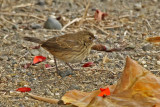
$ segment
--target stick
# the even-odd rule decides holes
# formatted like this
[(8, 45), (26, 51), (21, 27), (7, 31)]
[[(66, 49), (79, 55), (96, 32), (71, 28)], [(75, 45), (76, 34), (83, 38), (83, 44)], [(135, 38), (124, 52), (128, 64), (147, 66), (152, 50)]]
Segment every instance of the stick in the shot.
[(18, 16), (31, 17), (35, 18), (39, 20), (46, 21), (46, 20), (33, 15), (31, 15), (20, 13), (10, 13), (4, 12), (0, 12), (0, 15), (15, 16)]
[(87, 14), (90, 4), (90, 0), (89, 0), (84, 13), (82, 18), (81, 21), (80, 21), (78, 26), (79, 26), (83, 23), (86, 18)]
[(76, 18), (74, 19), (70, 22), (65, 25), (61, 30), (64, 31), (66, 27), (70, 26), (72, 24), (75, 22), (76, 22), (82, 19), (80, 18)]
[(0, 18), (4, 21), (5, 21), (10, 24), (13, 25), (17, 25), (12, 22), (7, 20), (6, 20), (2, 15)]
[(9, 11), (13, 9), (25, 7), (34, 5), (30, 3), (26, 3), (28, 4), (22, 4), (14, 6), (10, 8), (11, 7), (7, 8), (6, 8), (3, 10), (1, 11)]
[(35, 99), (42, 101), (43, 101), (54, 104), (58, 104), (58, 101), (60, 100), (52, 98), (51, 100), (51, 98), (47, 98), (39, 96), (29, 93), (28, 94), (28, 95)]

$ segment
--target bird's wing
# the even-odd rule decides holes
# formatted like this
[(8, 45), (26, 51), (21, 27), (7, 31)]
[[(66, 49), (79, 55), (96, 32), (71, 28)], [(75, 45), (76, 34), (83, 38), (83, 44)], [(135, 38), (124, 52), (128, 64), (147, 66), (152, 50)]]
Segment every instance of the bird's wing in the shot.
[(60, 52), (65, 51), (78, 51), (80, 47), (78, 47), (82, 45), (80, 45), (81, 43), (77, 40), (75, 39), (77, 38), (72, 37), (74, 38), (69, 37), (72, 35), (64, 35), (60, 37), (54, 37), (48, 40), (42, 44), (42, 48), (43, 47), (48, 50), (51, 50), (55, 52), (59, 52), (60, 50)]

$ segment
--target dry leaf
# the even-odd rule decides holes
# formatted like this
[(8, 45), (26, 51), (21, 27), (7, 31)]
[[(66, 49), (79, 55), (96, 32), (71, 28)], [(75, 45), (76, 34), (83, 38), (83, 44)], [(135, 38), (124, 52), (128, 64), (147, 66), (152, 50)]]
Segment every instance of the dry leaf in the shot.
[(109, 14), (99, 11), (101, 10), (96, 10), (94, 18), (96, 19), (94, 20), (100, 21), (105, 19), (103, 18)]
[(160, 42), (160, 36), (156, 36), (158, 37), (150, 37), (146, 39), (148, 42)]
[(107, 50), (105, 46), (100, 44), (97, 44), (92, 46), (92, 50), (102, 51), (106, 51)]
[(62, 98), (66, 105), (67, 104), (71, 103), (72, 104), (79, 107), (102, 107), (106, 106), (107, 107), (119, 107), (123, 106), (132, 107), (149, 107), (158, 106), (160, 102), (160, 78), (157, 77), (153, 74), (152, 73), (145, 69), (135, 61), (127, 57), (126, 61), (126, 65), (124, 71), (120, 80), (116, 86), (111, 86), (109, 88), (111, 87), (111, 95), (104, 98), (100, 98), (97, 96), (100, 91), (99, 90), (88, 93), (75, 90), (67, 92)]

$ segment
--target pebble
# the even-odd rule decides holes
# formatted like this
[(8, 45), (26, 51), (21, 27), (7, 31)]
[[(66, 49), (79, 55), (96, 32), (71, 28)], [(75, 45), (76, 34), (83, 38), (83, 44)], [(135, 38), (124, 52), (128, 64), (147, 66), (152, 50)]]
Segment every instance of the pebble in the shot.
[(54, 60), (50, 60), (49, 63), (50, 64), (54, 64)]
[(160, 65), (160, 61), (157, 61), (157, 65)]
[(62, 77), (67, 77), (65, 76), (73, 75), (73, 72), (70, 70), (66, 70), (62, 71), (63, 70), (59, 71), (59, 75)]
[(143, 51), (147, 51), (152, 50), (153, 46), (152, 48), (152, 45), (148, 44), (149, 45), (146, 45), (142, 47)]
[(35, 49), (32, 49), (31, 52), (31, 54), (35, 56), (39, 55), (39, 51)]
[(147, 66), (148, 65), (144, 65), (145, 69)]
[(31, 23), (31, 28), (34, 29), (38, 29), (42, 27), (40, 26), (42, 25), (33, 23), (32, 25)]
[(61, 94), (59, 93), (55, 93), (56, 96), (59, 96)]
[(49, 29), (55, 29), (60, 30), (62, 27), (61, 23), (56, 19), (51, 17), (51, 15), (47, 20), (44, 25), (44, 28)]
[(14, 25), (13, 24), (12, 29), (16, 29), (17, 30), (18, 29), (18, 25)]
[(8, 57), (6, 56), (0, 56), (0, 57), (2, 60), (7, 61), (8, 59)]
[(43, 6), (44, 4), (45, 6), (45, 0), (38, 0), (37, 5)]
[(140, 11), (142, 7), (141, 1), (140, 3), (138, 3), (134, 4), (134, 9), (138, 11)]
[(143, 61), (140, 63), (145, 64), (146, 64), (146, 61)]
[(71, 90), (75, 89), (78, 90), (80, 89), (80, 86), (78, 86), (75, 84), (70, 84), (72, 85), (68, 88)]

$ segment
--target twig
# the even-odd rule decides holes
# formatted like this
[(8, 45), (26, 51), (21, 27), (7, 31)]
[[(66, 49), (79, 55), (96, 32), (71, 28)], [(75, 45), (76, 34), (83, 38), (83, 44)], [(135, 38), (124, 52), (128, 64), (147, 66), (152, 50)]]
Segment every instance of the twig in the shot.
[(106, 29), (113, 29), (123, 27), (123, 25), (116, 25), (114, 26), (108, 26), (104, 28)]
[(0, 15), (15, 16), (18, 16), (31, 17), (35, 18), (39, 20), (46, 21), (46, 20), (33, 15), (31, 15), (20, 13), (12, 13), (4, 12), (0, 12)]
[(108, 35), (110, 33), (108, 33), (98, 26), (97, 26), (93, 24), (93, 26), (97, 28), (103, 32), (104, 33)]
[(1, 19), (6, 22), (12, 25), (17, 25), (12, 22), (7, 20), (2, 16), (1, 15)]
[(148, 20), (146, 18), (145, 20), (150, 28), (151, 30), (152, 28), (152, 27)]
[(82, 18), (81, 21), (80, 21), (78, 26), (79, 26), (83, 23), (86, 18), (87, 14), (90, 4), (90, 0), (89, 0), (84, 13)]
[(82, 19), (80, 18), (76, 18), (74, 19), (70, 22), (65, 25), (61, 30), (64, 31), (66, 27), (70, 26), (72, 24), (75, 22), (76, 22)]
[[(82, 18), (76, 18), (66, 24), (61, 30), (55, 30), (58, 31), (64, 31), (67, 27), (76, 22), (80, 21)], [(85, 20), (93, 20), (95, 18), (88, 18)]]
[(43, 101), (54, 104), (57, 104), (59, 100), (57, 99), (52, 98), (51, 100), (51, 98), (47, 98), (39, 96), (29, 93), (28, 94), (28, 95), (35, 99)]
[(10, 8), (11, 7), (3, 9), (2, 11), (10, 11), (14, 9), (19, 8), (30, 6), (35, 5), (31, 3), (26, 3), (28, 4), (22, 4), (14, 6)]

